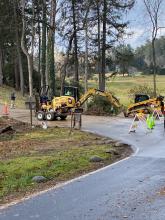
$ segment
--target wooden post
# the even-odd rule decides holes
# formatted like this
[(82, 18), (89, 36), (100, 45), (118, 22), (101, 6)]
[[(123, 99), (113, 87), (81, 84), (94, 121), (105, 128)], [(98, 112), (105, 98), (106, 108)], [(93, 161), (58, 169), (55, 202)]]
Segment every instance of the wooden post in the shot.
[(32, 123), (33, 125), (32, 120), (32, 97), (30, 95), (29, 99), (29, 103), (30, 115), (30, 122), (32, 128)]
[(81, 129), (82, 123), (82, 114), (81, 113), (77, 113), (73, 112), (71, 116), (71, 128), (70, 132), (72, 132), (72, 129), (75, 128), (76, 124), (77, 122), (78, 124), (78, 129)]

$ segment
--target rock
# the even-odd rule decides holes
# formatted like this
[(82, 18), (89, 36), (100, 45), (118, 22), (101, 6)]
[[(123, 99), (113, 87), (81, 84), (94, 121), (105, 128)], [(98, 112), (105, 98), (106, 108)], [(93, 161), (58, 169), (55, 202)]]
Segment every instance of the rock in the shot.
[(45, 182), (47, 179), (43, 176), (34, 176), (32, 179), (33, 182), (40, 183)]
[(103, 143), (108, 144), (114, 144), (115, 141), (113, 140), (107, 140)]
[(90, 143), (86, 141), (85, 141), (81, 143), (80, 144), (79, 146), (81, 147), (90, 145)]
[(110, 140), (107, 138), (103, 138), (100, 140), (105, 141)]
[(95, 137), (94, 140), (99, 140), (100, 138), (99, 137)]
[(123, 145), (124, 144), (120, 142), (116, 142), (115, 144), (114, 142), (114, 147), (122, 147)]
[(48, 127), (48, 126), (46, 122), (42, 122), (41, 125), (43, 129), (47, 129)]
[(99, 145), (104, 145), (105, 143), (105, 141), (99, 140), (101, 141), (97, 141), (96, 144)]
[(112, 149), (107, 149), (105, 152), (105, 153), (115, 155), (119, 155), (119, 154), (116, 150)]
[(102, 158), (98, 156), (93, 156), (90, 158), (90, 162), (99, 162), (103, 161), (103, 158)]
[(10, 126), (7, 126), (3, 128), (0, 129), (0, 134), (9, 132), (14, 131), (12, 127), (13, 126), (8, 125)]
[(119, 147), (128, 146), (130, 145), (120, 142), (116, 142), (115, 144), (114, 142), (114, 147)]

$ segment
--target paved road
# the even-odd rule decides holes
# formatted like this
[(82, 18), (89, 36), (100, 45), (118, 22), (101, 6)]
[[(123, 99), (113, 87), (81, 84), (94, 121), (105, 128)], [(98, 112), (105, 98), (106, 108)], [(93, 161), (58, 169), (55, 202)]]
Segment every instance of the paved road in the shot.
[(102, 135), (121, 140), (132, 145), (136, 151), (136, 154), (127, 159), (107, 168), (83, 178), (77, 180), (57, 189), (54, 189), (46, 193), (37, 196), (1, 211), (0, 220), (27, 220), (31, 219), (50, 220), (120, 220), (124, 219), (135, 220), (165, 220), (165, 196), (163, 193), (159, 193), (165, 186), (165, 136), (162, 123), (158, 122), (156, 128), (152, 133), (148, 133), (142, 128), (138, 128), (136, 133), (128, 134), (128, 129), (130, 125), (130, 119), (97, 117), (84, 117), (83, 129), (98, 133)]

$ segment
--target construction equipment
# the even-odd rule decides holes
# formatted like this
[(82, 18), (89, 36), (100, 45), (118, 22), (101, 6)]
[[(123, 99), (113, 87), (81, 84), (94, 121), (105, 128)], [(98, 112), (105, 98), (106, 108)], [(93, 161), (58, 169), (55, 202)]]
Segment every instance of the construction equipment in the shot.
[(45, 119), (49, 121), (53, 120), (59, 117), (63, 120), (66, 119), (67, 115), (71, 114), (71, 112), (81, 112), (83, 111), (82, 106), (87, 99), (92, 96), (97, 95), (102, 96), (107, 98), (112, 105), (118, 108), (122, 107), (121, 106), (118, 99), (109, 92), (107, 92), (96, 89), (90, 88), (79, 100), (79, 92), (77, 87), (69, 86), (65, 86), (64, 88), (63, 95), (59, 97), (54, 97), (51, 101), (48, 99), (44, 99), (44, 101), (40, 102), (40, 109), (37, 113), (37, 117), (39, 121)]
[(153, 113), (154, 109), (157, 108), (161, 108), (161, 104), (164, 98), (163, 96), (158, 96), (160, 97), (149, 99), (151, 98), (147, 95), (141, 94), (136, 94), (135, 97), (135, 103), (128, 106), (128, 108), (126, 112), (124, 113), (125, 117), (128, 117), (130, 115), (134, 115), (138, 113)]
[(145, 129), (147, 128), (146, 125), (146, 114), (142, 113), (139, 113), (135, 114), (135, 115), (131, 124), (130, 128), (129, 129), (129, 133), (134, 132), (135, 132), (139, 124), (143, 129), (147, 130)]
[(112, 94), (112, 93), (104, 91), (103, 91), (96, 89), (92, 88), (88, 90), (80, 99), (80, 100), (77, 101), (75, 105), (77, 108), (82, 106), (87, 99), (92, 96), (97, 95), (101, 96), (106, 97), (111, 104), (116, 107), (119, 108), (121, 107), (119, 100), (113, 95)]

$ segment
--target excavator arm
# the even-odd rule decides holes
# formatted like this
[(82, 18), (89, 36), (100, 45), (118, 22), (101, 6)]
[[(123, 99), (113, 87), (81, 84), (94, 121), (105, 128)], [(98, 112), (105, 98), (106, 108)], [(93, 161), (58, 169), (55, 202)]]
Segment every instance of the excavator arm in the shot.
[(76, 104), (76, 107), (81, 107), (88, 98), (92, 96), (97, 95), (102, 96), (107, 98), (112, 105), (118, 108), (122, 107), (121, 106), (119, 100), (109, 92), (102, 91), (97, 89), (92, 88), (88, 90), (80, 99)]

